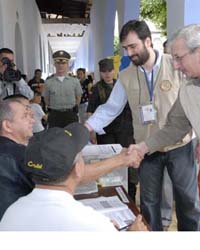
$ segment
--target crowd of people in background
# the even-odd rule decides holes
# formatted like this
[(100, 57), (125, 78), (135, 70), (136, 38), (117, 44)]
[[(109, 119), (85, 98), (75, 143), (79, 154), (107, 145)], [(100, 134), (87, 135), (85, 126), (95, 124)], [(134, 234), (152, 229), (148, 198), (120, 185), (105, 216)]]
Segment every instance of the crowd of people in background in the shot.
[[(197, 181), (197, 167), (195, 159), (193, 138), (194, 138), (193, 128), (199, 137), (198, 116), (194, 119), (189, 112), (189, 103), (194, 107), (198, 98), (200, 72), (191, 68), (192, 60), (196, 60), (197, 69), (199, 61), (195, 58), (199, 55), (198, 38), (195, 33), (200, 33), (200, 25), (191, 25), (180, 31), (171, 39), (163, 44), (164, 54), (158, 51), (153, 47), (151, 33), (146, 23), (138, 20), (131, 20), (122, 27), (120, 34), (120, 43), (128, 55), (122, 59), (117, 80), (114, 76), (114, 64), (113, 59), (103, 58), (98, 62), (100, 80), (96, 82), (84, 68), (76, 68), (76, 75), (69, 74), (69, 63), (71, 56), (66, 50), (55, 51), (52, 56), (55, 68), (55, 72), (44, 80), (41, 69), (35, 69), (33, 78), (28, 80), (26, 75), (20, 74), (14, 63), (14, 52), (8, 48), (0, 48), (0, 192), (1, 196), (0, 207), (0, 230), (70, 230), (116, 231), (116, 227), (103, 216), (80, 205), (73, 197), (75, 187), (81, 183), (93, 180), (119, 167), (128, 166), (128, 192), (135, 203), (138, 182), (140, 185), (140, 205), (141, 213), (153, 231), (161, 231), (170, 225), (171, 215), (164, 210), (167, 199), (162, 191), (163, 185), (171, 188), (170, 196), (171, 210), (173, 195), (176, 205), (176, 212), (179, 231), (198, 231), (200, 227), (200, 206)], [(110, 144), (119, 143), (125, 148), (121, 153), (106, 160), (85, 166), (80, 151), (89, 141), (98, 144)], [(143, 223), (140, 215), (128, 230), (146, 231), (147, 227)], [(187, 31), (198, 40), (197, 44), (187, 36)], [(55, 211), (54, 219), (49, 221), (50, 211)], [(42, 219), (38, 222), (38, 211), (43, 212)], [(57, 208), (50, 204), (58, 198)], [(196, 154), (200, 156), (200, 146), (197, 145)], [(67, 193), (58, 196), (58, 189)], [(185, 75), (193, 79), (187, 86), (188, 79)], [(190, 93), (193, 93), (196, 99), (192, 100)], [(48, 209), (41, 203), (41, 198)], [(62, 211), (66, 209), (67, 217)], [(76, 214), (77, 219), (71, 219)], [(61, 224), (55, 224), (57, 219)], [(164, 180), (168, 178), (169, 184)], [(84, 214), (87, 220), (83, 220)]]

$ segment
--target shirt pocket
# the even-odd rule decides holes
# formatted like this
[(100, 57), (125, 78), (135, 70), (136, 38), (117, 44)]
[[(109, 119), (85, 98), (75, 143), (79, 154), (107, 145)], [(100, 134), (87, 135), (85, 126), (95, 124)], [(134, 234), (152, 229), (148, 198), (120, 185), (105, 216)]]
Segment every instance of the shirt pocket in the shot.
[(53, 89), (54, 90), (50, 90), (49, 93), (49, 94), (51, 97), (55, 97), (57, 93), (57, 91)]

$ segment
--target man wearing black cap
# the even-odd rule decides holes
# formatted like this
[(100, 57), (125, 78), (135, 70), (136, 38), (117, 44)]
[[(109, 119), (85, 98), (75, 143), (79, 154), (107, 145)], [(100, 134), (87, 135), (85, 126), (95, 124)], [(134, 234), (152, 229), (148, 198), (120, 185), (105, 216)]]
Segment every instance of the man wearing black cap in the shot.
[[(132, 117), (130, 109), (128, 103), (127, 103), (121, 114), (112, 121), (109, 125), (104, 128), (106, 134), (100, 135), (96, 134), (97, 144), (106, 144), (119, 143), (124, 147), (128, 147), (129, 145), (134, 143), (132, 121)], [(114, 78), (114, 64), (112, 59), (105, 58), (99, 61), (99, 68), (101, 80), (92, 88), (92, 93), (89, 98), (89, 102), (87, 110), (89, 116), (94, 113), (98, 106), (105, 103), (108, 99), (111, 93), (116, 81)], [(136, 190), (136, 186), (138, 182), (137, 170), (130, 168), (129, 171), (129, 178), (128, 184), (129, 194), (135, 201)]]
[[(78, 123), (73, 123), (64, 128), (52, 128), (37, 134), (31, 139), (25, 153), (25, 164), (23, 169), (36, 185), (32, 192), (28, 195), (21, 198), (8, 208), (1, 221), (0, 226), (0, 230), (25, 231), (23, 230), (34, 231), (116, 231), (116, 229), (109, 219), (91, 208), (85, 206), (73, 198), (73, 193), (82, 180), (84, 175), (85, 165), (80, 152), (87, 143), (89, 139), (89, 133), (85, 127)], [(139, 215), (130, 227), (130, 230), (145, 231), (147, 230), (142, 221), (142, 217)]]
[(48, 120), (49, 127), (64, 127), (70, 123), (78, 121), (78, 106), (80, 102), (82, 93), (82, 89), (79, 81), (75, 78), (68, 76), (67, 74), (69, 66), (69, 61), (71, 57), (70, 54), (65, 51), (61, 50), (62, 51), (56, 51), (53, 55), (54, 64), (56, 69), (55, 75), (47, 80), (45, 84), (45, 88), (44, 95), (46, 104), (48, 108), (49, 113)]

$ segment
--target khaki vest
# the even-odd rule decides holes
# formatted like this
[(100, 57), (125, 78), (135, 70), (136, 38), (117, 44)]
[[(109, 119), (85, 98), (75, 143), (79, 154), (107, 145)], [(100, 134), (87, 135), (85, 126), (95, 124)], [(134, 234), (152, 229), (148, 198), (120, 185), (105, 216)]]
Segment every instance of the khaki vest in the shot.
[[(157, 111), (157, 121), (158, 122), (146, 125), (142, 124), (140, 116), (140, 108), (142, 105), (146, 105), (150, 103), (150, 98), (146, 81), (144, 73), (140, 69), (134, 65), (131, 65), (120, 73), (119, 77), (121, 82), (124, 86), (128, 97), (128, 101), (132, 112), (134, 132), (134, 136), (137, 143), (142, 141), (152, 135), (157, 131), (164, 126), (166, 119), (168, 113), (177, 98), (180, 86), (184, 81), (183, 77), (179, 72), (174, 70), (171, 61), (171, 55), (163, 55), (161, 60), (161, 64), (154, 77), (153, 104)], [(174, 148), (179, 147), (188, 142), (192, 139), (189, 138), (185, 143), (182, 142), (172, 146), (160, 150), (163, 151), (167, 151)]]
[(197, 135), (198, 139), (200, 139), (200, 79), (192, 79), (187, 85), (183, 86), (180, 90), (180, 101), (184, 111), (194, 130), (196, 135)]

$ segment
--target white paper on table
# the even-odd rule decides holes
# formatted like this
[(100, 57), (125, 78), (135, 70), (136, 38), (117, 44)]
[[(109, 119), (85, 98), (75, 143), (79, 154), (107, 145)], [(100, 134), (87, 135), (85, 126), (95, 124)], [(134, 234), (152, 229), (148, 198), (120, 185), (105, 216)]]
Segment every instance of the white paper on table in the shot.
[(129, 209), (127, 205), (122, 202), (121, 201), (118, 197), (119, 196), (104, 197), (103, 196), (96, 198), (92, 198), (88, 199), (80, 200), (84, 205), (89, 206), (105, 215), (106, 216), (117, 223), (119, 227), (119, 229), (123, 228), (129, 225), (135, 220), (135, 216), (131, 210)]
[(96, 181), (90, 181), (90, 182), (80, 185), (75, 189), (75, 193), (73, 194), (77, 195), (82, 194), (86, 194), (97, 193), (98, 192), (98, 188), (97, 183)]

